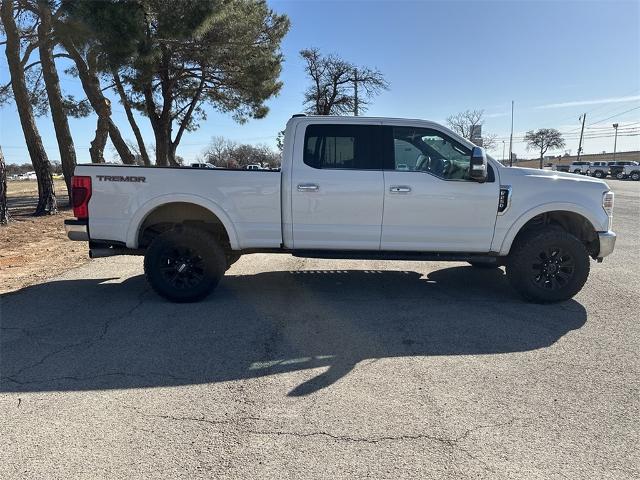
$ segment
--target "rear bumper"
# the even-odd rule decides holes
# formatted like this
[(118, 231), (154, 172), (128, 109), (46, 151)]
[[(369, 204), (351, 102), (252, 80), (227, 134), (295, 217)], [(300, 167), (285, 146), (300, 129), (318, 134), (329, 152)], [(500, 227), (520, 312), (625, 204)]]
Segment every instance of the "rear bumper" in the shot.
[(64, 221), (64, 225), (66, 233), (69, 239), (75, 241), (89, 241), (88, 222), (85, 220), (68, 219)]
[(612, 231), (608, 231), (606, 232), (598, 232), (600, 249), (597, 258), (601, 258), (605, 257), (609, 255), (613, 252), (616, 240), (616, 234)]

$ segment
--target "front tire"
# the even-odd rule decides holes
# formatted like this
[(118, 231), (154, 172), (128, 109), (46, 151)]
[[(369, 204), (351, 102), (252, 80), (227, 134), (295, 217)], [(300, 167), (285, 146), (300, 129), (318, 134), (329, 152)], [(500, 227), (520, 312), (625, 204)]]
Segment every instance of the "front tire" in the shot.
[(547, 229), (526, 234), (515, 243), (507, 260), (506, 274), (512, 286), (524, 299), (537, 303), (551, 303), (570, 299), (580, 291), (588, 278), (590, 266), (588, 253), (583, 243), (576, 237), (561, 229)]
[(227, 263), (223, 249), (212, 234), (200, 229), (182, 226), (178, 226), (157, 236), (152, 242), (145, 253), (144, 266), (145, 275), (153, 290), (161, 296), (171, 301), (181, 303), (198, 301), (206, 297), (217, 285), (224, 274)]
[(605, 174), (601, 171), (596, 171), (594, 174), (595, 177), (599, 179), (604, 178), (605, 176)]
[(631, 173), (630, 178), (634, 181), (640, 181), (640, 172), (635, 171)]
[(624, 180), (626, 176), (624, 176), (626, 175), (622, 172), (616, 174), (615, 178), (619, 180)]

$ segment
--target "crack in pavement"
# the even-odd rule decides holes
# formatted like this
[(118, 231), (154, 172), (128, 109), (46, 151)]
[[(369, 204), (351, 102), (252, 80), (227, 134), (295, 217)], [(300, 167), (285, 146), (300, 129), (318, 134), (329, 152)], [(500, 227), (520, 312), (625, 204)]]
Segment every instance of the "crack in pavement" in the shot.
[[(455, 437), (445, 437), (423, 433), (379, 436), (375, 437), (361, 437), (345, 435), (338, 435), (325, 431), (297, 432), (293, 431), (279, 430), (241, 429), (239, 433), (251, 435), (278, 436), (291, 436), (299, 438), (306, 438), (321, 437), (341, 442), (375, 444), (387, 442), (395, 442), (427, 440), (438, 444), (446, 448), (452, 457), (457, 450), (479, 464), (481, 468), (495, 475), (500, 474), (494, 468), (482, 459), (472, 453), (463, 445), (464, 441), (477, 432), (486, 429), (500, 428), (513, 425), (518, 419), (514, 417), (504, 422), (478, 426), (467, 430)], [(233, 426), (239, 426), (243, 423), (254, 421), (271, 422), (270, 420), (260, 417), (242, 417), (220, 420), (206, 418), (204, 414), (200, 416), (179, 416), (163, 414), (152, 414), (143, 412), (134, 406), (122, 405), (126, 408), (133, 410), (142, 417), (159, 419), (180, 422), (193, 422), (216, 426), (222, 425)]]
[[(450, 438), (423, 433), (398, 435), (394, 436), (362, 437), (357, 437), (345, 435), (338, 435), (325, 431), (300, 432), (279, 430), (243, 430), (243, 433), (258, 435), (294, 436), (299, 437), (314, 437), (318, 436), (330, 438), (338, 441), (368, 443), (374, 444), (389, 441), (395, 441), (416, 440), (425, 439), (437, 442), (452, 448), (459, 447), (459, 443), (464, 440), (472, 434), (482, 429), (497, 428), (511, 425), (517, 420), (513, 418), (507, 421), (495, 424), (483, 425), (468, 430), (456, 437)], [(178, 416), (162, 414), (151, 414), (142, 412), (135, 407), (127, 406), (123, 407), (134, 410), (139, 415), (149, 418), (156, 418), (173, 421), (206, 423), (212, 425), (237, 425), (243, 422), (251, 420), (269, 422), (270, 420), (260, 417), (242, 417), (232, 420), (221, 420), (207, 419), (204, 415), (196, 417), (190, 416)]]

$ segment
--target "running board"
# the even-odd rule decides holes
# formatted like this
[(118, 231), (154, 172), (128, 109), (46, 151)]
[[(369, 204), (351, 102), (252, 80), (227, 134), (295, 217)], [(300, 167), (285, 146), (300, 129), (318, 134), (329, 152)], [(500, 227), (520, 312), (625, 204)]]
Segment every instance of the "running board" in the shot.
[(412, 252), (368, 251), (352, 251), (310, 250), (294, 250), (290, 252), (292, 256), (303, 258), (334, 259), (375, 260), (395, 260), (418, 261), (458, 261), (462, 262), (469, 261), (487, 263), (493, 263), (497, 261), (497, 256), (490, 254), (464, 253), (417, 252)]

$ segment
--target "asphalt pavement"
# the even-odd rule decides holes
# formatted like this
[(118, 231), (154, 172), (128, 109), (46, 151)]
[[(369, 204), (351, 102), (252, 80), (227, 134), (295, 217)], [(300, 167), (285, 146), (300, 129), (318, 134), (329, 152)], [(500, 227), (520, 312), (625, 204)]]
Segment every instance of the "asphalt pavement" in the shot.
[(573, 300), (553, 305), (525, 304), (508, 286), (502, 270), (481, 271), (461, 263), (438, 263), (307, 260), (284, 255), (248, 255), (232, 267), (212, 296), (199, 304), (170, 304), (156, 296), (145, 283), (140, 258), (122, 257), (96, 260), (45, 283), (0, 296), (0, 478), (151, 478), (316, 479), (353, 478), (620, 479), (640, 477), (639, 442), (640, 182), (610, 181), (616, 195), (614, 229), (619, 235), (615, 253), (601, 264), (591, 263), (591, 275), (584, 289)]

